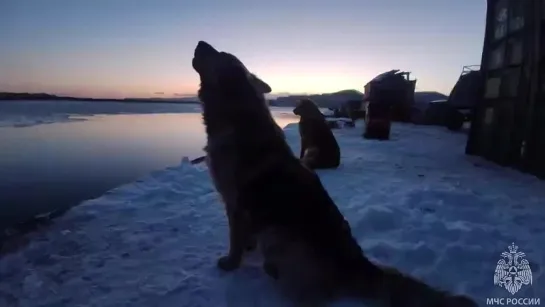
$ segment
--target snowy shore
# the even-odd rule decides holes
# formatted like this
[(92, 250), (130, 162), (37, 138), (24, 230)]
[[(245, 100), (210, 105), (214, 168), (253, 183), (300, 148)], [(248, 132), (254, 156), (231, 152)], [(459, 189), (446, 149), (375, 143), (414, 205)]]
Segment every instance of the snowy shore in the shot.
[[(545, 183), (527, 175), (494, 165), (481, 159), (464, 155), (465, 134), (450, 133), (444, 128), (394, 124), (390, 141), (364, 140), (361, 136), (362, 127), (334, 130), (342, 150), (342, 166), (336, 170), (318, 171), (324, 185), (348, 220), (365, 252), (375, 261), (393, 266), (446, 290), (468, 294), (485, 307), (487, 298), (545, 298)], [(185, 162), (178, 167), (158, 171), (136, 182), (117, 188), (102, 196), (74, 208), (55, 221), (52, 226), (30, 235), (31, 243), (23, 249), (0, 258), (0, 306), (215, 306), (281, 306), (285, 303), (275, 291), (271, 282), (261, 271), (258, 257), (253, 255), (236, 273), (222, 273), (215, 268), (216, 259), (227, 249), (227, 226), (223, 210), (206, 171)], [(533, 284), (524, 286), (514, 295), (493, 283), (497, 261), (513, 242), (524, 252), (532, 270)], [(296, 153), (299, 141), (296, 124), (285, 128), (288, 141)], [(362, 306), (344, 300), (332, 306)]]

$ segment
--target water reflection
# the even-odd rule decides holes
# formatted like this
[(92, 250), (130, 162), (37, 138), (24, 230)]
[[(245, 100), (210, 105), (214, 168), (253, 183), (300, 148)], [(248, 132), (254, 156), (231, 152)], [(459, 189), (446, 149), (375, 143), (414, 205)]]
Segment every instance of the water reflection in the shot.
[[(0, 128), (0, 142), (2, 146), (0, 153), (0, 228), (38, 213), (71, 206), (87, 199), (98, 197), (108, 190), (141, 177), (152, 171), (179, 164), (182, 156), (196, 157), (201, 155), (206, 138), (200, 114), (196, 113), (172, 114), (118, 115), (95, 116), (86, 121), (51, 124), (20, 128)], [(276, 121), (282, 126), (298, 120), (289, 110), (278, 109), (274, 112)]]

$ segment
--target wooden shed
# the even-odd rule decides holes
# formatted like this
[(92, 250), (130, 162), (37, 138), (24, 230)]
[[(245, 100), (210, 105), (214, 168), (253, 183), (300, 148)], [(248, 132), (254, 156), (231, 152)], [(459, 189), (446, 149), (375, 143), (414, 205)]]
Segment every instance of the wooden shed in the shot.
[(545, 43), (545, 0), (488, 0), (487, 5), (485, 37), (481, 62), (482, 82), (482, 90), (476, 105), (466, 148), (466, 154), (478, 155), (502, 165), (512, 166), (545, 178), (545, 77), (544, 73), (545, 63), (544, 59)]
[(414, 103), (414, 97), (417, 79), (410, 79), (410, 72), (402, 71), (395, 69), (380, 74), (367, 83), (364, 87), (364, 103), (370, 101), (382, 101), (391, 105), (392, 120), (405, 122), (410, 121), (411, 108)]

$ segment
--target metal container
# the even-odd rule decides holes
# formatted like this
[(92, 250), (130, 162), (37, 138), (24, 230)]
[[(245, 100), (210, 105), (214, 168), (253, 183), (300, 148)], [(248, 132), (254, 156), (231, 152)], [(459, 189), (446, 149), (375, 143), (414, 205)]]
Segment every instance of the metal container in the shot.
[(481, 65), (482, 85), (479, 97), (474, 108), (470, 132), (466, 148), (466, 154), (479, 155), (503, 165), (513, 166), (538, 175), (545, 175), (543, 158), (537, 159), (537, 157), (543, 157), (545, 134), (542, 122), (545, 118), (543, 103), (540, 98), (539, 79), (543, 66), (539, 52), (544, 41), (541, 37), (545, 4), (543, 0), (487, 0), (487, 18)]

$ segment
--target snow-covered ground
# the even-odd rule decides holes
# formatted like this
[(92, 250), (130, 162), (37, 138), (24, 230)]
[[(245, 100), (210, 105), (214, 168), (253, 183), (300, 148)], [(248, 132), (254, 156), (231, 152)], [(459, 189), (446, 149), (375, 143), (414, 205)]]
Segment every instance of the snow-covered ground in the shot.
[(335, 112), (329, 109), (322, 108), (321, 111), (324, 115), (328, 116), (332, 116), (334, 113)]
[[(464, 155), (465, 135), (451, 133), (442, 128), (394, 124), (390, 141), (363, 140), (360, 127), (335, 130), (342, 152), (342, 165), (338, 170), (318, 171), (323, 183), (349, 221), (363, 249), (373, 260), (396, 267), (441, 288), (470, 295), (482, 305), (486, 305), (486, 298), (545, 298), (545, 183), (516, 171), (499, 167), (477, 158)], [(74, 208), (47, 228), (31, 235), (31, 245), (0, 259), (0, 306), (214, 306), (284, 306), (284, 302), (260, 268), (258, 256), (253, 254), (237, 272), (223, 273), (215, 267), (216, 259), (227, 249), (227, 227), (223, 209), (205, 170), (183, 163), (178, 167), (159, 171), (134, 183), (120, 187), (99, 198)], [(532, 270), (533, 285), (524, 285), (514, 296), (493, 283), (496, 264), (513, 241), (524, 252)], [(287, 139), (296, 151), (299, 142), (296, 125), (289, 125), (286, 129)], [(343, 301), (332, 306), (362, 306), (353, 302)]]

